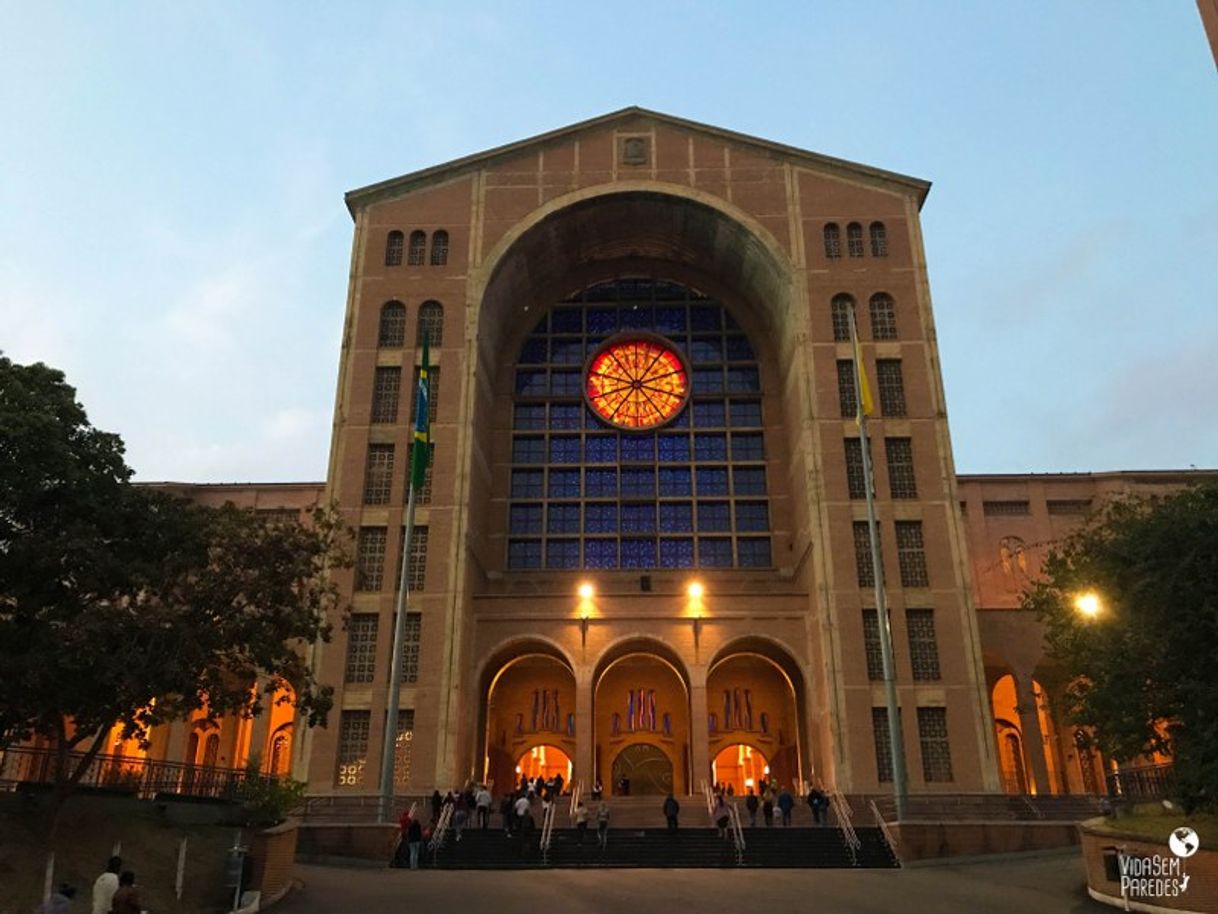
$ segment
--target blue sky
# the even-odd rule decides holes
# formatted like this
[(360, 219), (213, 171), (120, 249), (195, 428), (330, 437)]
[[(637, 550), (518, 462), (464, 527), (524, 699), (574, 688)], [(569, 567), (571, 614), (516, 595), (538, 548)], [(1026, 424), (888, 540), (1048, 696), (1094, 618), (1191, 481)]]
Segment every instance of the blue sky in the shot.
[(322, 479), (325, 474), (351, 238), (343, 191), (633, 104), (933, 180), (923, 219), (957, 466), (961, 473), (1218, 466), (1218, 118), (1218, 76), (1193, 2), (859, 3), (538, 3), (324, 4), (5, 3), (0, 33), (0, 348), (17, 361), (42, 360), (65, 369), (97, 425), (122, 434), (140, 478), (205, 481)]

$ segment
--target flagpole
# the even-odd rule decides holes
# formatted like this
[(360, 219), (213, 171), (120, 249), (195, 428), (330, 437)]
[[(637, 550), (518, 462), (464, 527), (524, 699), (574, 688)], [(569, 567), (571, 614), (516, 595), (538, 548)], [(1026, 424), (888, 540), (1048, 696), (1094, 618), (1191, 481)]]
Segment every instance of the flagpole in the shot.
[(379, 821), (383, 823), (390, 821), (394, 790), (394, 765), (397, 739), (401, 680), (403, 663), (403, 642), (405, 637), (406, 609), (408, 602), (409, 558), (415, 523), (416, 492), (413, 484), (410, 484), (406, 512), (406, 523), (403, 537), (400, 569), (395, 606), (395, 618), (390, 679), (387, 697), (380, 785)]
[(857, 334), (857, 327), (852, 304), (849, 310), (851, 338), (854, 356), (856, 407), (859, 430), (869, 535), (885, 690), (895, 811), (897, 820), (904, 821), (908, 788), (901, 720), (899, 711), (891, 631), (886, 599), (884, 572), (880, 549), (879, 534), (875, 509), (873, 477), (867, 429), (867, 416), (869, 409), (865, 408), (864, 393), (866, 386)]

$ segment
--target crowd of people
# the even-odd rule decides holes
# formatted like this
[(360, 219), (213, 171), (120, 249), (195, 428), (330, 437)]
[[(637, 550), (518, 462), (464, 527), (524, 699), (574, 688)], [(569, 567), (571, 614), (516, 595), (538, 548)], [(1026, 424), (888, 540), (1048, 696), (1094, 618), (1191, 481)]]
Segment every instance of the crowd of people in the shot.
[[(91, 914), (146, 914), (136, 883), (136, 875), (132, 870), (123, 868), (123, 860), (117, 856), (111, 856), (108, 861), (105, 869), (94, 882), (91, 901)], [(68, 883), (62, 883), (43, 903), (39, 909), (39, 914), (66, 914), (73, 910), (73, 903), (77, 893), (76, 888)]]

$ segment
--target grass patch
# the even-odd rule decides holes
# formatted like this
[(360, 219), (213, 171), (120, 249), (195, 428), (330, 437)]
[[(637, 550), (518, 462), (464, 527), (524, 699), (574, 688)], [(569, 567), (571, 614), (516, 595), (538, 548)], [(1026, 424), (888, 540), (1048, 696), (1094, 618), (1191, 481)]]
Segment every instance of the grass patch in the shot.
[(1102, 829), (1106, 831), (1129, 834), (1165, 842), (1173, 829), (1186, 825), (1194, 829), (1201, 841), (1201, 846), (1210, 849), (1218, 849), (1218, 813), (1204, 813), (1187, 816), (1178, 808), (1168, 811), (1159, 803), (1137, 805), (1131, 814), (1105, 817)]

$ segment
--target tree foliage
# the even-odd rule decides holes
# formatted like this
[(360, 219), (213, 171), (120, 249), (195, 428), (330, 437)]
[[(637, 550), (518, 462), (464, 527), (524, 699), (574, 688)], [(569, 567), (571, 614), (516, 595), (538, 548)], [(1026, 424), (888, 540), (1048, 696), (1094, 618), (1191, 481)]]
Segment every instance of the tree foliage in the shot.
[(333, 690), (315, 679), (308, 663), (307, 646), (329, 637), (328, 614), (336, 608), (337, 594), (327, 568), (348, 563), (345, 530), (331, 510), (316, 511), (311, 525), (272, 524), (236, 507), (208, 508), (132, 483), (120, 437), (94, 429), (61, 372), (40, 364), (20, 366), (0, 356), (0, 671), (0, 745), (41, 733), (59, 748), (57, 780), (64, 791), (81, 775), (115, 725), (125, 738), (145, 739), (149, 728), (204, 708), (210, 716), (259, 713), (266, 698), (279, 685), (291, 686), (298, 710), (311, 726), (325, 721)]
[[(1213, 808), (1218, 802), (1218, 571), (1218, 484), (1208, 482), (1162, 497), (1128, 496), (1112, 500), (1047, 556), (1042, 579), (1024, 592), (1024, 607), (1035, 610), (1046, 624), (1046, 649), (1072, 678), (1066, 692), (1068, 713), (1074, 722), (1094, 727), (1099, 748), (1122, 762), (1156, 750), (1172, 756), (1175, 789), (1186, 808)], [(1094, 619), (1082, 618), (1074, 606), (1076, 595), (1093, 590), (1100, 596), (1100, 611)]]

